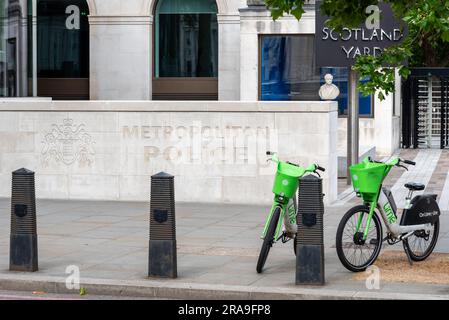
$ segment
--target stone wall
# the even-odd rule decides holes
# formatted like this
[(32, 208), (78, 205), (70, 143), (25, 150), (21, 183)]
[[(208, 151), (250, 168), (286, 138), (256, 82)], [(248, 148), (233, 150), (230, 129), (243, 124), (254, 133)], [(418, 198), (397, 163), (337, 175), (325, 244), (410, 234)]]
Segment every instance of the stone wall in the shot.
[(337, 194), (337, 104), (333, 102), (285, 102), (281, 103), (245, 102), (121, 102), (117, 101), (61, 102), (20, 100), (18, 101), (0, 101), (0, 197), (10, 197), (11, 172), (23, 166), (36, 172), (37, 194), (38, 198), (67, 199), (148, 200), (150, 176), (163, 170), (176, 176), (176, 198), (180, 201), (236, 203), (269, 203), (273, 197), (271, 190), (275, 166), (266, 162), (266, 150), (278, 151), (281, 159), (298, 162), (302, 165), (318, 163), (328, 169), (324, 175), (324, 190), (326, 202), (335, 201)]

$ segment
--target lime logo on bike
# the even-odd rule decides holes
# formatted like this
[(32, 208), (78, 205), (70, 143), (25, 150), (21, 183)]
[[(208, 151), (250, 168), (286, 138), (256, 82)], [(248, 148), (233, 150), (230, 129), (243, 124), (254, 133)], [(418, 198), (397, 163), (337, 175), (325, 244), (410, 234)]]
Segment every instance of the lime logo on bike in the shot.
[(357, 181), (358, 180), (358, 176), (354, 174), (353, 176), (352, 176), (354, 181)]
[(294, 205), (291, 205), (288, 210), (289, 210), (289, 220), (290, 224), (296, 224), (296, 214)]
[(284, 179), (282, 182), (283, 185), (286, 186), (290, 183), (289, 182), (287, 179)]
[(390, 224), (395, 223), (396, 221), (396, 217), (389, 203), (386, 203), (383, 207), (387, 216), (387, 219)]

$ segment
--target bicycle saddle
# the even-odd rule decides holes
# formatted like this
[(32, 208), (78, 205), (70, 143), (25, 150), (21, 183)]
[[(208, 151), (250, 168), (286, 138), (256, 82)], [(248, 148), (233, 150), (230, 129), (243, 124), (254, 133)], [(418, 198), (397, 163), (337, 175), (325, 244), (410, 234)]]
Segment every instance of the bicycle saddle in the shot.
[(415, 191), (421, 191), (425, 189), (425, 185), (420, 183), (408, 182), (410, 183), (406, 183), (405, 186), (407, 188), (410, 190)]

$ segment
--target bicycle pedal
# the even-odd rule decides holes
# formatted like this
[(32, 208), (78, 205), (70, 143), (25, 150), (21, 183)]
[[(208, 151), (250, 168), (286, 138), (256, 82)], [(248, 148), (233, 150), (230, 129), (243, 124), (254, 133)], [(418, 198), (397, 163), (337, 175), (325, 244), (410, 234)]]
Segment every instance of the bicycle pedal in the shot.
[(283, 243), (284, 236), (284, 232), (283, 234), (279, 236), (276, 240), (277, 243), (280, 239)]
[(283, 243), (285, 244), (286, 243), (291, 240), (291, 238), (286, 236), (287, 237), (283, 237), (282, 242)]
[(281, 241), (283, 244), (286, 243), (291, 240), (291, 237), (284, 231), (280, 237), (279, 237), (277, 241), (281, 240)]

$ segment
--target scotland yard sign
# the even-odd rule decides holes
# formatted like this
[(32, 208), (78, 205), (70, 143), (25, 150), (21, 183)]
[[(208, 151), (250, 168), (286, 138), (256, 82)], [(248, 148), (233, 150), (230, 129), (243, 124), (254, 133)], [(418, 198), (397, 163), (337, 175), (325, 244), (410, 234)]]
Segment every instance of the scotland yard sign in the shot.
[(321, 15), (320, 10), (321, 1), (317, 1), (316, 6), (316, 60), (317, 66), (324, 67), (347, 67), (353, 65), (358, 55), (378, 55), (386, 48), (393, 45), (398, 44), (404, 39), (406, 30), (404, 26), (394, 16), (390, 5), (385, 3), (381, 3), (367, 7), (366, 12), (368, 16), (365, 22), (358, 28), (342, 28), (341, 34), (326, 26), (327, 17)]

